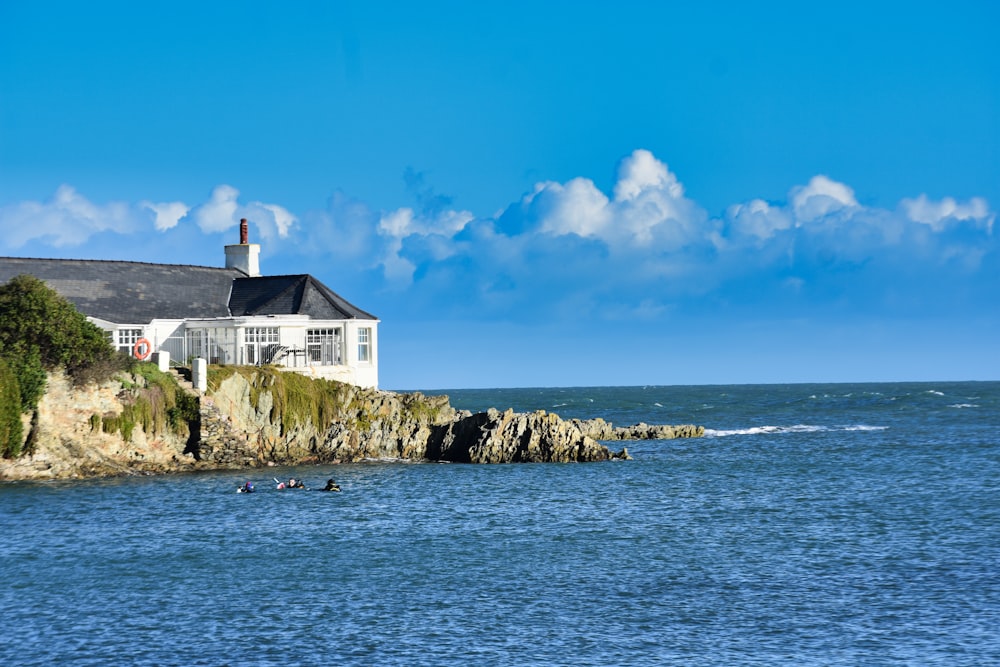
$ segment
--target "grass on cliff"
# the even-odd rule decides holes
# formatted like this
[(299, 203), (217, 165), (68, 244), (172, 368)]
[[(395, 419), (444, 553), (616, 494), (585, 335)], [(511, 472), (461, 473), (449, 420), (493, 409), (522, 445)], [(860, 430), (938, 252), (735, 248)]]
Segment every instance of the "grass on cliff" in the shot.
[[(273, 423), (280, 422), (282, 435), (296, 428), (310, 424), (319, 431), (338, 421), (356, 430), (368, 431), (376, 420), (392, 416), (387, 414), (374, 414), (379, 392), (331, 380), (310, 377), (292, 372), (284, 372), (275, 367), (209, 366), (207, 381), (209, 391), (216, 392), (224, 381), (235, 374), (241, 375), (250, 385), (250, 402), (255, 409), (259, 409), (262, 393), (270, 393), (273, 401), (270, 418)], [(432, 423), (438, 416), (442, 407), (436, 402), (421, 400), (415, 395), (403, 396), (401, 419)]]
[(209, 366), (207, 381), (209, 391), (217, 391), (223, 382), (233, 375), (238, 374), (248, 382), (251, 391), (250, 402), (255, 409), (259, 409), (262, 394), (269, 393), (273, 401), (270, 416), (272, 422), (280, 421), (282, 435), (295, 428), (309, 424), (318, 429), (324, 428), (335, 420), (340, 419), (351, 402), (351, 387), (340, 382), (310, 378), (296, 373), (282, 372), (273, 367)]
[(156, 435), (169, 432), (184, 437), (189, 436), (190, 424), (200, 419), (198, 399), (184, 391), (173, 376), (163, 372), (153, 363), (136, 363), (130, 375), (122, 375), (122, 391), (120, 395), (124, 407), (120, 415), (93, 415), (90, 421), (92, 430), (99, 427), (106, 433), (120, 433), (124, 441), (131, 441), (135, 429), (138, 425), (147, 435)]

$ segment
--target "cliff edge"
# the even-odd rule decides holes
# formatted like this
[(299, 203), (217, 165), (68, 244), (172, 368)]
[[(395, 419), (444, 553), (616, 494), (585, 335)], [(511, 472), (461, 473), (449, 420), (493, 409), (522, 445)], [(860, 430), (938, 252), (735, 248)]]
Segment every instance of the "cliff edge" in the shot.
[[(400, 459), (465, 463), (588, 462), (630, 457), (625, 449), (614, 453), (599, 441), (702, 436), (703, 427), (640, 425), (618, 428), (602, 420), (566, 420), (545, 411), (522, 413), (494, 410), (475, 414), (454, 409), (446, 396), (388, 392), (310, 378), (265, 367), (211, 367), (208, 390), (202, 397), (177, 387), (196, 409), (185, 412), (171, 406), (183, 401), (151, 402), (139, 423), (125, 419), (151, 390), (136, 376), (78, 389), (61, 374), (51, 374), (45, 393), (29, 426), (30, 453), (17, 459), (0, 459), (0, 480), (69, 478), (126, 474), (148, 474), (206, 469), (238, 469), (283, 464), (332, 463)], [(170, 429), (160, 412), (170, 414)]]

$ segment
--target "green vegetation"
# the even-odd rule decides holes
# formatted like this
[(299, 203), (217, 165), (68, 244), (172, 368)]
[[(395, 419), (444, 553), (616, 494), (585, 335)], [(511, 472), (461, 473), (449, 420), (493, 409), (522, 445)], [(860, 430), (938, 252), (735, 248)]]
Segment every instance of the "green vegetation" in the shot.
[(282, 436), (294, 428), (311, 424), (319, 431), (338, 421), (349, 428), (361, 432), (368, 431), (377, 420), (388, 418), (434, 424), (447, 400), (432, 399), (414, 394), (403, 397), (402, 414), (377, 414), (376, 410), (381, 402), (376, 392), (334, 381), (281, 371), (274, 367), (212, 366), (208, 367), (207, 383), (210, 392), (217, 391), (223, 382), (234, 374), (243, 376), (250, 386), (250, 403), (256, 409), (260, 410), (262, 394), (269, 393), (272, 399), (270, 418), (272, 423), (280, 423)]
[(198, 400), (180, 390), (173, 377), (163, 373), (153, 364), (140, 363), (128, 355), (117, 352), (107, 339), (103, 330), (89, 322), (72, 304), (35, 277), (21, 274), (0, 287), (0, 455), (10, 458), (22, 454), (23, 431), (20, 414), (34, 411), (45, 389), (47, 372), (63, 369), (76, 386), (102, 382), (128, 371), (133, 379), (123, 381), (125, 408), (119, 416), (91, 416), (91, 429), (100, 428), (107, 432), (119, 432), (125, 440), (130, 440), (137, 425), (150, 435), (169, 431), (183, 435), (187, 433), (189, 423), (198, 419)]
[(21, 404), (20, 389), (16, 375), (4, 358), (0, 356), (0, 456), (7, 458), (13, 458), (20, 455), (23, 441), (23, 428), (21, 420)]
[(305, 376), (295, 373), (283, 372), (274, 367), (210, 366), (208, 370), (208, 388), (214, 392), (230, 375), (241, 374), (251, 386), (250, 402), (256, 410), (260, 408), (260, 398), (263, 393), (270, 393), (273, 400), (270, 417), (273, 423), (280, 420), (282, 435), (292, 429), (311, 423), (316, 429), (322, 429), (357, 409), (355, 404), (356, 388), (339, 382)]
[(120, 415), (91, 416), (91, 428), (96, 429), (98, 425), (106, 433), (118, 432), (125, 441), (131, 441), (136, 425), (149, 436), (169, 432), (183, 436), (189, 435), (189, 424), (199, 419), (199, 400), (182, 390), (172, 376), (159, 370), (155, 364), (141, 363), (135, 365), (132, 376), (133, 381), (123, 380), (123, 409)]
[(17, 377), (20, 394), (21, 412), (32, 411), (44, 391), (46, 372), (60, 368), (64, 369), (77, 385), (106, 380), (129, 365), (128, 358), (118, 354), (110, 344), (102, 330), (88, 321), (71, 303), (33, 276), (19, 275), (0, 287), (0, 356), (4, 357)]
[(0, 454), (8, 458), (21, 455), (23, 431), (20, 424), (20, 413), (33, 411), (44, 391), (47, 371), (63, 368), (77, 385), (107, 378), (127, 364), (110, 345), (101, 329), (92, 324), (68, 302), (38, 279), (27, 275), (21, 275), (0, 286), (0, 357), (3, 361), (2, 384), (0, 392)]

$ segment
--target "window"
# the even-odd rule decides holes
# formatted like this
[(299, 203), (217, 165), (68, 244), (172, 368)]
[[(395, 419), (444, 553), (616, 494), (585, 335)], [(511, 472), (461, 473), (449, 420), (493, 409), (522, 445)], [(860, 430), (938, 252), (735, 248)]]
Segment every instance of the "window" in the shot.
[(251, 365), (257, 365), (272, 364), (279, 351), (279, 336), (277, 327), (247, 327), (244, 331), (245, 356), (244, 363)]
[(136, 342), (142, 337), (142, 329), (117, 329), (117, 349), (131, 355)]
[(367, 363), (371, 361), (371, 328), (366, 327), (358, 329), (358, 359), (359, 363)]
[(343, 363), (340, 343), (341, 331), (338, 327), (329, 329), (313, 329), (307, 330), (307, 357), (310, 365), (339, 365)]
[(198, 357), (205, 358), (210, 364), (223, 364), (232, 363), (236, 357), (235, 329), (230, 328), (200, 328), (186, 330), (187, 348), (188, 359)]

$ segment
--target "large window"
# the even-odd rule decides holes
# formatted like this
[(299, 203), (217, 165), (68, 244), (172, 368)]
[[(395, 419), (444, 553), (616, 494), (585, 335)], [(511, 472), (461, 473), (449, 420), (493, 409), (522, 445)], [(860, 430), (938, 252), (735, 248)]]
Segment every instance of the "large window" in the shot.
[(227, 364), (235, 362), (236, 356), (235, 329), (219, 327), (217, 328), (206, 328), (190, 329), (186, 330), (187, 348), (187, 356), (189, 360), (196, 357), (204, 358), (211, 364)]
[(328, 329), (313, 329), (307, 330), (307, 357), (310, 365), (342, 365), (342, 357), (340, 341), (341, 335), (339, 327)]
[(245, 354), (244, 363), (248, 365), (264, 365), (273, 363), (279, 351), (279, 336), (277, 327), (247, 327), (244, 331), (244, 346)]
[(142, 329), (117, 329), (117, 349), (131, 355), (136, 342), (142, 337)]
[(371, 328), (364, 327), (358, 329), (358, 363), (364, 363), (371, 362)]

